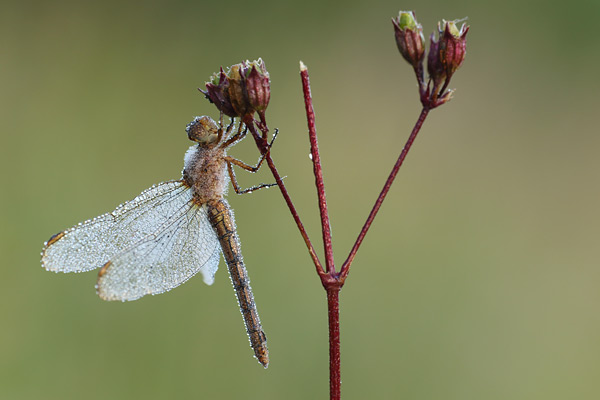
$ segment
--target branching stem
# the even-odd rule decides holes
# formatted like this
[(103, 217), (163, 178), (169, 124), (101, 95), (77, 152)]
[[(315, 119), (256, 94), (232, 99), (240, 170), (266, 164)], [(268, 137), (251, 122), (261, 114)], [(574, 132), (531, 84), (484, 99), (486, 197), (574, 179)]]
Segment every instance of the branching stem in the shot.
[(419, 117), (406, 143), (386, 181), (383, 188), (378, 197), (364, 225), (361, 230), (355, 243), (342, 267), (341, 274), (340, 273), (342, 281), (347, 277), (350, 266), (365, 236), (380, 208), (394, 180), (408, 153), (427, 116), (429, 112), (429, 108), (423, 108)]

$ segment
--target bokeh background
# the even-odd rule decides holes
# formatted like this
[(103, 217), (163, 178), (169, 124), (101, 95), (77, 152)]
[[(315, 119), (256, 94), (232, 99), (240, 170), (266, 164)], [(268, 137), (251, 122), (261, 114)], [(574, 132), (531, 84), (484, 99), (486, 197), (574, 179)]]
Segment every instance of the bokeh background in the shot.
[[(212, 288), (195, 278), (170, 293), (125, 304), (103, 302), (94, 295), (95, 273), (68, 275), (45, 272), (38, 263), (42, 243), (57, 231), (110, 210), (155, 183), (179, 177), (188, 142), (183, 128), (196, 115), (218, 115), (196, 90), (220, 66), (262, 56), (273, 79), (268, 125), (281, 130), (273, 155), (317, 248), (320, 235), (297, 61), (309, 65), (338, 265), (343, 261), (420, 111), (413, 74), (397, 52), (390, 20), (401, 9), (414, 9), (427, 34), (439, 20), (469, 17), (468, 56), (452, 82), (456, 99), (430, 115), (359, 253), (341, 295), (342, 392), (345, 399), (600, 399), (600, 323), (598, 78), (599, 46), (596, 38), (600, 4), (593, 0), (574, 0), (566, 7), (559, 2), (397, 1), (291, 2), (272, 0), (253, 2), (235, 0), (223, 3), (201, 1), (89, 2), (4, 1), (0, 15), (0, 170), (2, 187), (0, 201), (0, 398), (5, 399), (237, 399), (303, 399), (328, 397), (327, 321), (325, 296), (299, 235), (277, 189), (265, 190), (246, 196), (230, 195), (259, 309), (269, 340), (271, 367), (264, 371), (253, 358), (223, 263)], [(237, 157), (252, 163), (258, 155), (250, 140), (231, 151)], [(266, 171), (253, 175), (237, 172), (243, 186), (272, 181)]]

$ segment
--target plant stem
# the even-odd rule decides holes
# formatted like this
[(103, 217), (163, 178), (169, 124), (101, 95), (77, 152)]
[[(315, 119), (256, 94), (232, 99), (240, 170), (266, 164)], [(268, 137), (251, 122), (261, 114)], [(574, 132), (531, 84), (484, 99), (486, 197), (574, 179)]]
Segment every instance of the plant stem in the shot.
[(265, 143), (267, 142), (266, 138), (259, 135), (254, 124), (255, 123), (246, 123), (252, 134), (259, 148), (265, 155), (265, 159), (272, 173), (297, 226), (304, 241), (319, 275), (323, 274), (323, 267), (317, 255), (300, 218), (298, 214), (281, 177), (273, 161), (268, 147)]
[(341, 396), (341, 385), (340, 362), (340, 340), (339, 317), (339, 296), (340, 286), (332, 286), (327, 288), (328, 313), (329, 325), (329, 345), (330, 367), (330, 400), (339, 400)]
[(422, 126), (428, 114), (430, 109), (424, 106), (417, 121), (406, 143), (386, 181), (384, 186), (375, 203), (357, 239), (341, 269), (340, 276), (343, 283), (348, 274), (350, 266), (363, 240), (383, 202), (406, 156)]
[[(332, 247), (330, 223), (328, 215), (326, 199), (315, 125), (315, 119), (307, 67), (301, 62), (300, 69), (311, 148), (311, 155), (318, 197), (326, 262), (326, 271), (321, 267), (311, 245), (309, 249), (323, 286), (327, 294), (329, 331), (330, 387), (330, 399), (339, 400), (341, 395), (340, 348), (339, 303), (339, 293), (349, 272), (349, 268), (363, 240), (382, 204), (392, 184), (431, 108), (426, 104), (423, 108), (419, 117), (413, 129), (369, 215), (348, 257), (339, 273), (335, 270)], [(293, 207), (286, 191), (281, 190), (291, 211)], [(301, 227), (301, 232), (306, 242), (310, 243), (305, 232)], [(271, 168), (272, 161), (267, 153), (267, 162)], [(253, 131), (254, 138), (259, 141), (259, 136)], [(273, 172), (279, 185), (281, 179)], [(292, 213), (296, 219), (295, 209)], [(302, 225), (297, 222), (299, 229)], [(420, 91), (424, 90), (421, 84)], [(273, 166), (271, 171), (276, 171)]]
[(333, 275), (336, 274), (334, 263), (331, 234), (331, 229), (327, 206), (325, 191), (317, 139), (315, 124), (315, 117), (310, 88), (310, 83), (307, 69), (305, 65), (301, 62), (301, 76), (309, 134), (309, 138), (311, 147), (311, 156), (315, 178), (315, 184), (317, 189), (320, 213), (327, 274)]
[(330, 389), (330, 399), (339, 400), (341, 395), (340, 348), (339, 305), (339, 292), (343, 284), (335, 269), (331, 238), (330, 220), (328, 216), (327, 205), (315, 126), (315, 119), (307, 67), (301, 62), (300, 69), (311, 148), (311, 155), (318, 197), (326, 262), (326, 271), (319, 274), (323, 286), (327, 293), (329, 333)]

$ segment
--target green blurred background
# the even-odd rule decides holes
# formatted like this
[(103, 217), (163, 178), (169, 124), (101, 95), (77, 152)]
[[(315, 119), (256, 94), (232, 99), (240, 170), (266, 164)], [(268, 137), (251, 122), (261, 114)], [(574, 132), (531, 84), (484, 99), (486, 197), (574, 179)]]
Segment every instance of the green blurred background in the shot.
[[(223, 263), (212, 288), (196, 278), (170, 293), (125, 304), (101, 302), (94, 293), (95, 273), (67, 275), (45, 272), (38, 263), (42, 243), (59, 230), (108, 211), (157, 182), (179, 177), (188, 142), (183, 128), (196, 115), (218, 115), (196, 90), (220, 66), (262, 56), (273, 79), (268, 125), (281, 130), (273, 155), (315, 244), (320, 235), (297, 61), (309, 65), (338, 265), (342, 263), (418, 115), (419, 104), (412, 72), (397, 52), (390, 20), (401, 9), (415, 9), (427, 35), (439, 20), (469, 17), (468, 56), (450, 86), (457, 88), (455, 99), (430, 115), (358, 255), (341, 295), (342, 387), (344, 399), (600, 399), (599, 183), (598, 88), (597, 0), (576, 0), (566, 9), (559, 2), (393, 1), (228, 2), (176, 1), (117, 2), (39, 1), (3, 2), (0, 18), (0, 97), (1, 151), (0, 244), (1, 263), (0, 398), (5, 399), (213, 399), (297, 399), (328, 398), (328, 358), (325, 296), (303, 244), (277, 189), (230, 197), (271, 354), (271, 367), (264, 371), (253, 358)], [(253, 163), (258, 153), (248, 140), (231, 151), (236, 157)], [(273, 180), (265, 171), (255, 175), (237, 172), (244, 187)]]

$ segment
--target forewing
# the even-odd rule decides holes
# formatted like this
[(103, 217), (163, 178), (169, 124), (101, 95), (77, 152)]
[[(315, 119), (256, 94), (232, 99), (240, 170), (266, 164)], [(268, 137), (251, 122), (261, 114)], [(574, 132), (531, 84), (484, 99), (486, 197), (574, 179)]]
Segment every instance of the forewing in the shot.
[(190, 202), (189, 206), (181, 209), (170, 217), (158, 230), (130, 248), (116, 255), (102, 269), (99, 274), (97, 288), (99, 296), (106, 300), (135, 300), (147, 294), (157, 294), (170, 290), (184, 282), (201, 270), (206, 284), (212, 284), (217, 269), (221, 251), (217, 236), (209, 221), (205, 208)]
[(52, 237), (45, 245), (42, 255), (42, 265), (48, 270), (58, 272), (83, 272), (101, 267), (113, 257), (129, 248), (147, 236), (154, 233), (169, 220), (174, 213), (181, 213), (182, 208), (188, 209), (192, 199), (191, 190), (180, 181), (171, 181), (158, 184), (146, 190), (134, 199), (119, 206), (114, 211), (77, 225)]

